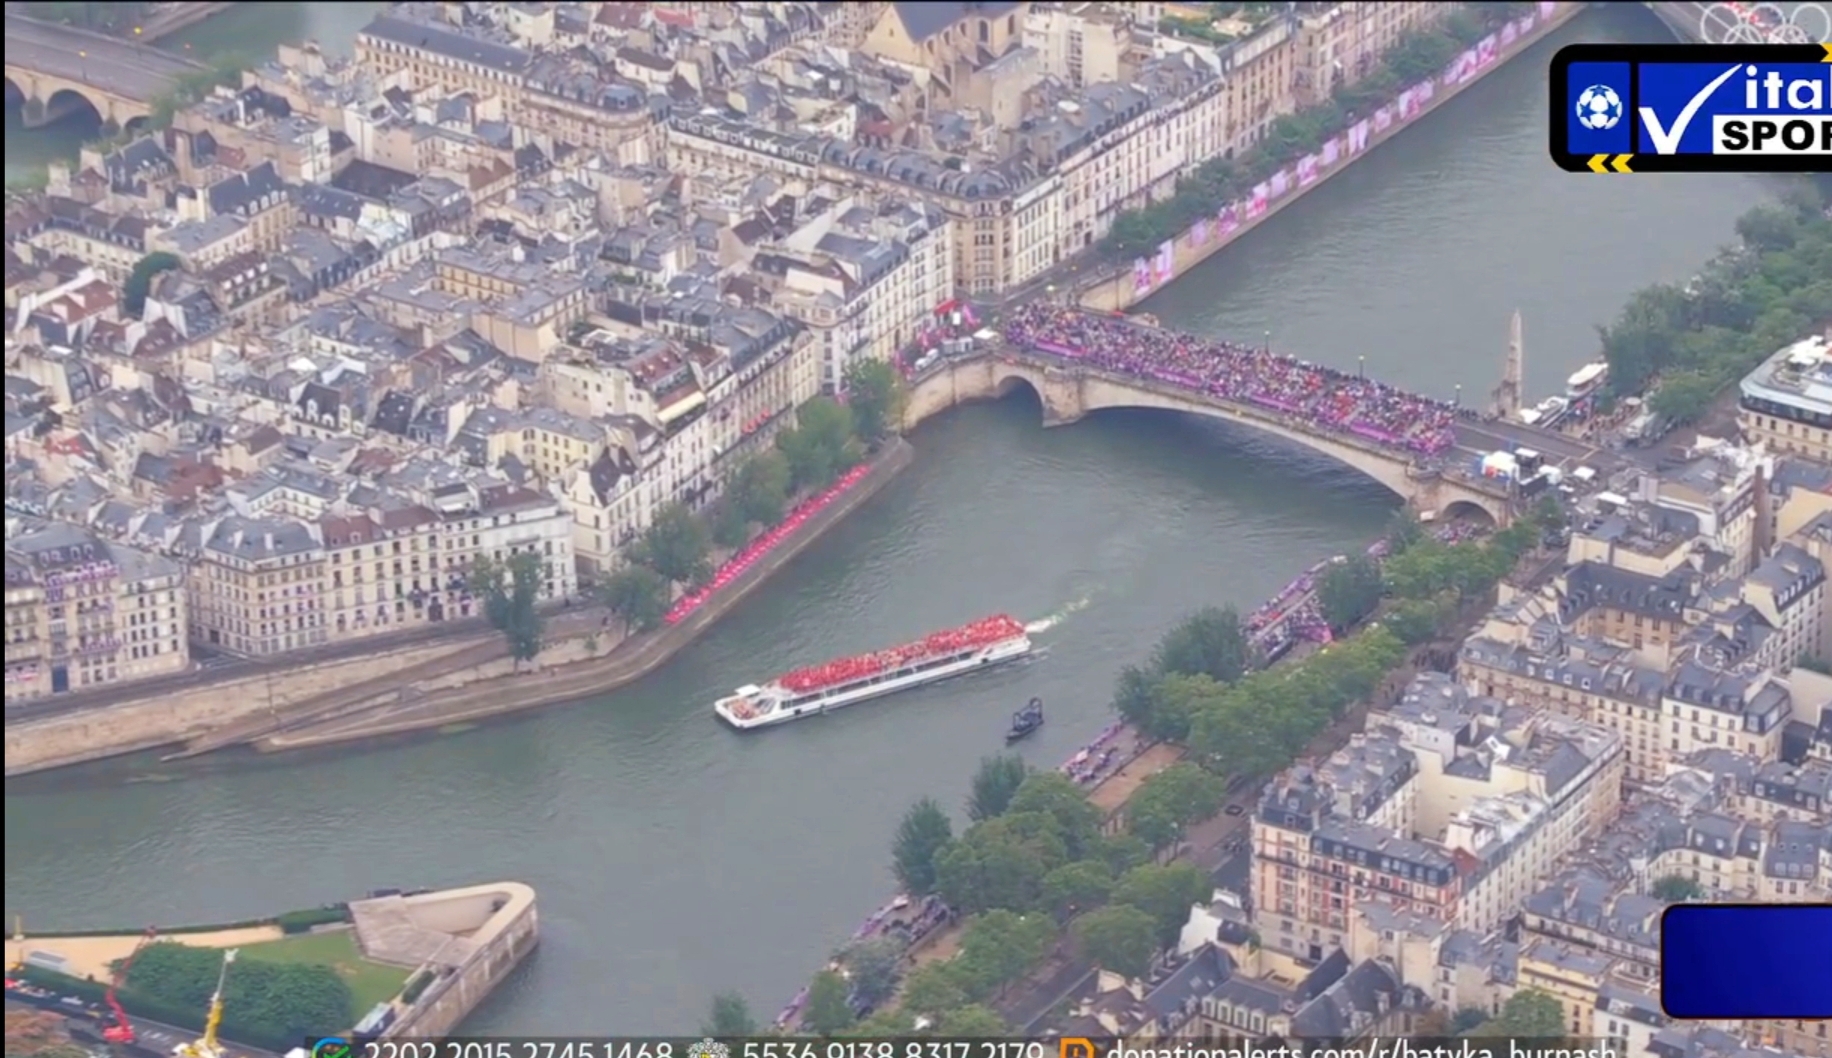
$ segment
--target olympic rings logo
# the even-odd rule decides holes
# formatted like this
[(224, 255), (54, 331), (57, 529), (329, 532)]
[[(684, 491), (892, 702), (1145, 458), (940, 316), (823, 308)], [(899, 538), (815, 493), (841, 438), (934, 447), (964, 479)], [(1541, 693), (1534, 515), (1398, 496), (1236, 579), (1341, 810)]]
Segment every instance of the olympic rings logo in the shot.
[(1699, 23), (1699, 36), (1705, 42), (1715, 44), (1767, 43), (1774, 44), (1817, 44), (1832, 41), (1832, 14), (1817, 2), (1784, 4), (1769, 2), (1749, 4), (1726, 0), (1697, 6), (1703, 9)]

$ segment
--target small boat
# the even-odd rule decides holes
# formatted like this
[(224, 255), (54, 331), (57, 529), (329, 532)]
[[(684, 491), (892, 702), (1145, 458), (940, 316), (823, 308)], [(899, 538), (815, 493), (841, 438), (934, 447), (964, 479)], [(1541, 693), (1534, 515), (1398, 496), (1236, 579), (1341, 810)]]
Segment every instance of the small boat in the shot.
[(1043, 701), (1039, 698), (1032, 698), (1024, 709), (1013, 714), (1011, 726), (1004, 739), (1008, 744), (1016, 742), (1032, 734), (1044, 724)]

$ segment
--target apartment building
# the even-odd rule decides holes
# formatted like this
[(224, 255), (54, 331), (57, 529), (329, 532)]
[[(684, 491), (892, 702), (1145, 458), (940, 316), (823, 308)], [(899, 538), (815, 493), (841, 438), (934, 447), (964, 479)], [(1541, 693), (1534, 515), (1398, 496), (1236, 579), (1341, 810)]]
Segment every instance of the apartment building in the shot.
[(1824, 463), (1832, 461), (1832, 343), (1824, 336), (1813, 336), (1780, 351), (1741, 380), (1738, 422), (1745, 436), (1775, 451)]
[(195, 642), (218, 650), (249, 656), (268, 656), (328, 643), (324, 591), (326, 555), (314, 525), (283, 517), (247, 517), (233, 514), (189, 524), (178, 547), (193, 560), (188, 581), (191, 635)]
[(583, 277), (554, 268), (551, 262), (532, 260), (517, 250), (486, 251), (465, 247), (452, 247), (436, 254), (436, 288), (444, 294), (478, 303), (470, 321), (471, 328), (486, 341), (511, 356), (538, 363), (560, 342), (570, 327), (584, 318), (591, 306)]
[(891, 361), (914, 340), (924, 320), (953, 296), (955, 280), (951, 217), (935, 207), (922, 203), (901, 203), (888, 199), (864, 198), (841, 201), (805, 221), (798, 229), (752, 258), (752, 272), (773, 286), (769, 297), (772, 307), (807, 325), (820, 352), (822, 389), (839, 392), (850, 365), (863, 360)]
[(105, 540), (82, 528), (64, 523), (9, 516), (6, 529), (6, 696), (8, 703), (127, 683), (189, 670), (184, 569), (169, 558)]
[(1293, 77), (1294, 92), (1300, 108), (1325, 101), (1338, 89), (1352, 85), (1380, 69), (1380, 59), (1407, 34), (1435, 25), (1447, 15), (1446, 5), (1405, 1), (1397, 2), (1306, 3), (1297, 5), (1299, 13)]
[(1123, 82), (1133, 44), (1134, 28), (1141, 20), (1137, 5), (1096, 2), (1030, 5), (1023, 24), (1023, 45), (1037, 53), (1043, 71), (1077, 89), (1098, 83)]
[(465, 594), (463, 578), (439, 567), (442, 520), (432, 511), (418, 505), (326, 515), (317, 522), (317, 534), (324, 544), (327, 582), (324, 586), (330, 638), (337, 639), (392, 630), (404, 626), (441, 621), (461, 614), (445, 612), (447, 596)]

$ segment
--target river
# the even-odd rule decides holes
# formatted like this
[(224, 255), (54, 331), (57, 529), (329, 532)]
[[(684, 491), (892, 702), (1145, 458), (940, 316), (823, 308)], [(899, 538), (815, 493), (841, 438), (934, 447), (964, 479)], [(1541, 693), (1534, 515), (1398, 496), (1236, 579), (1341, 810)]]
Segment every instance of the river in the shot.
[[(1387, 520), (1395, 501), (1355, 474), (1201, 420), (1149, 413), (1103, 413), (1068, 429), (1041, 430), (1037, 407), (1014, 402), (951, 412), (917, 432), (917, 465), (667, 668), (624, 693), (481, 729), (359, 749), (275, 758), (222, 757), (174, 767), (141, 757), (7, 783), (5, 909), (36, 929), (233, 920), (341, 899), (381, 886), (434, 886), (513, 876), (539, 889), (543, 949), (466, 1027), (479, 1033), (692, 1031), (715, 990), (739, 988), (767, 1018), (891, 890), (888, 839), (906, 805), (926, 794), (958, 807), (977, 759), (997, 750), (1009, 713), (1033, 695), (1047, 700), (1051, 720), (1022, 753), (1039, 766), (1054, 766), (1107, 721), (1111, 681), (1185, 611), (1210, 603), (1250, 608), (1318, 558), (1363, 547)], [(1633, 8), (1589, 13), (1226, 251), (1146, 306), (1172, 325), (1274, 343), (1310, 357), (1440, 392), (1485, 393), (1499, 372), (1509, 311), (1525, 312), (1530, 389), (1542, 394), (1595, 353), (1591, 324), (1609, 319), (1626, 293), (1653, 280), (1683, 278), (1731, 236), (1734, 218), (1765, 194), (1760, 180), (1730, 176), (1604, 178), (1560, 173), (1544, 154), (1545, 64), (1561, 43), (1658, 38), (1659, 25)], [(1000, 609), (1031, 619), (1057, 614), (1042, 661), (745, 738), (719, 727), (707, 707), (717, 693), (792, 665), (877, 646)]]

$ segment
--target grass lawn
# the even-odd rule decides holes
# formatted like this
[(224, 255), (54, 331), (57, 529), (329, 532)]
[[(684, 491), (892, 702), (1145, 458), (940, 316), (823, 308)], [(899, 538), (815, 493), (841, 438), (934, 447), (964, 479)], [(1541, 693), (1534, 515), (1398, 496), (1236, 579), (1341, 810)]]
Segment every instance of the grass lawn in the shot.
[(361, 956), (351, 930), (297, 935), (278, 940), (242, 946), (239, 957), (276, 963), (317, 964), (331, 967), (350, 985), (357, 1007), (354, 1015), (360, 1019), (376, 1005), (397, 995), (409, 976), (409, 971), (367, 960)]

